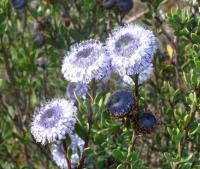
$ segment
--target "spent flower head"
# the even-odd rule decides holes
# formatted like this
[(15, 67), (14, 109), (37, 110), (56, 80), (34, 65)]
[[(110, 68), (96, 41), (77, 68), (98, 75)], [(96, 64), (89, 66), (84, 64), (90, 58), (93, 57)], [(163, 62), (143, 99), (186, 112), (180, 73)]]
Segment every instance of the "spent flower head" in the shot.
[(119, 90), (115, 92), (110, 96), (110, 97), (107, 104), (107, 109), (108, 113), (113, 117), (120, 118), (126, 117), (125, 116), (130, 113), (134, 106), (134, 98), (131, 92), (130, 92), (126, 90)]
[(148, 133), (154, 130), (157, 125), (157, 120), (155, 116), (156, 115), (151, 114), (153, 113), (147, 112), (143, 112), (145, 113), (138, 113), (136, 116), (136, 120), (135, 118), (136, 124), (136, 129), (140, 131), (141, 132)]
[(11, 0), (11, 3), (15, 9), (20, 10), (24, 8), (26, 4), (26, 1), (24, 0)]

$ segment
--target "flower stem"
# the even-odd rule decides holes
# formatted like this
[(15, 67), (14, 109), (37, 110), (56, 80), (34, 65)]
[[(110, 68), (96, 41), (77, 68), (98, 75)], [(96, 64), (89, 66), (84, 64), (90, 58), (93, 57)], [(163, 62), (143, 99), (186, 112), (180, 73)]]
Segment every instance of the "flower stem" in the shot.
[(135, 100), (136, 104), (135, 102), (136, 106), (136, 111), (139, 111), (139, 103), (138, 105), (139, 99), (139, 86), (138, 82), (139, 74), (136, 74), (134, 79), (135, 87)]
[(132, 150), (133, 150), (137, 140), (138, 136), (137, 132), (133, 131), (132, 137), (131, 140), (131, 144), (129, 145), (129, 149)]
[[(89, 126), (87, 134), (85, 138), (84, 150), (85, 149), (89, 146), (89, 143), (90, 135), (91, 131), (93, 122), (93, 110), (92, 108), (93, 100), (96, 94), (96, 84), (94, 78), (91, 83), (91, 92), (90, 90), (91, 94), (90, 92), (91, 95), (87, 97), (87, 105), (89, 114), (88, 115), (88, 126)], [(85, 159), (85, 155), (83, 151), (83, 154), (78, 166), (77, 169), (82, 169), (84, 166)]]
[[(136, 74), (134, 78), (135, 88), (134, 94), (135, 98), (135, 108), (136, 112), (139, 112), (139, 103), (138, 105), (139, 101), (139, 89), (138, 80), (139, 74)], [(136, 131), (134, 129), (133, 131), (131, 141), (129, 145), (129, 149), (132, 150), (134, 149), (134, 146), (136, 142), (138, 135)]]
[[(133, 76), (133, 78), (135, 85), (135, 91), (132, 93), (134, 93), (135, 103), (135, 111), (138, 112), (139, 112), (139, 103), (138, 105), (139, 101), (139, 86), (138, 82), (139, 74), (136, 74), (134, 78)], [(130, 151), (134, 150), (135, 145), (138, 137), (138, 135), (137, 131), (133, 130), (133, 131), (130, 143), (128, 149), (128, 151)], [(129, 168), (128, 164), (126, 168), (128, 169)]]

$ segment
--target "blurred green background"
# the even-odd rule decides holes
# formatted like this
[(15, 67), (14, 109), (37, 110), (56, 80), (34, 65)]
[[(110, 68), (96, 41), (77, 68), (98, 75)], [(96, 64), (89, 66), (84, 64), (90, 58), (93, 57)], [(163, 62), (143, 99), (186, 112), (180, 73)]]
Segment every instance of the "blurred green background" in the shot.
[[(115, 5), (108, 10), (100, 0), (27, 0), (25, 5), (19, 9), (8, 0), (0, 0), (0, 7), (0, 169), (27, 169), (57, 168), (52, 162), (51, 155), (48, 148), (35, 143), (30, 134), (29, 127), (34, 110), (40, 102), (55, 97), (65, 97), (67, 83), (63, 78), (60, 71), (62, 60), (65, 52), (73, 43), (88, 39), (95, 38), (103, 41), (114, 27), (128, 23), (141, 23), (153, 31), (158, 39), (158, 50), (154, 59), (154, 76), (141, 87), (141, 94), (140, 107), (154, 113), (160, 121), (160, 126), (152, 133), (148, 135), (141, 135), (137, 141), (134, 152), (127, 152), (127, 148), (130, 141), (132, 132), (130, 126), (122, 121), (111, 120), (102, 109), (101, 116), (97, 115), (92, 130), (91, 147), (87, 149), (86, 168), (102, 169), (125, 168), (125, 164), (130, 164), (128, 168), (137, 169), (143, 168), (156, 169), (200, 169), (200, 127), (199, 123), (200, 69), (200, 15), (199, 2), (194, 0), (177, 1), (173, 0), (134, 0), (132, 9), (123, 12)], [(84, 134), (85, 116), (80, 118), (80, 126), (82, 134)], [(99, 95), (100, 99), (105, 99), (105, 95)], [(116, 89), (115, 84), (113, 84), (112, 90)]]

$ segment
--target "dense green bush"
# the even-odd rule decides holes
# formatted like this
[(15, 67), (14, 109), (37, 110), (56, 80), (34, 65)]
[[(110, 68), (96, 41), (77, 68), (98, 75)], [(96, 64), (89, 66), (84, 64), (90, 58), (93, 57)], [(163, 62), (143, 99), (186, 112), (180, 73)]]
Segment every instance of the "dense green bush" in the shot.
[[(179, 4), (173, 3), (174, 7), (166, 12), (165, 8), (171, 3), (164, 0), (157, 0), (153, 1), (143, 0), (139, 4), (145, 12), (138, 18), (130, 15), (135, 9), (128, 14), (120, 11), (116, 6), (110, 9), (103, 8), (101, 0), (63, 0), (52, 1), (48, 0), (34, 1), (27, 1), (23, 9), (18, 9), (8, 0), (1, 0), (0, 5), (0, 120), (0, 168), (4, 169), (37, 168), (57, 168), (52, 159), (49, 146), (43, 146), (35, 142), (30, 133), (30, 125), (34, 111), (40, 102), (56, 97), (66, 97), (66, 87), (68, 83), (62, 76), (60, 70), (65, 51), (74, 43), (93, 38), (104, 41), (112, 29), (128, 20), (141, 23), (148, 27), (152, 30), (158, 39), (158, 49), (153, 59), (154, 75), (140, 86), (132, 86), (133, 94), (137, 89), (140, 95), (136, 111), (151, 112), (156, 116), (158, 126), (149, 133), (137, 132), (131, 118), (117, 119), (111, 118), (106, 110), (106, 104), (112, 92), (122, 87), (111, 81), (105, 86), (104, 90), (95, 94), (92, 99), (82, 100), (78, 98), (76, 104), (81, 114), (77, 116), (76, 131), (79, 136), (87, 142), (83, 155), (85, 158), (78, 167), (83, 168), (111, 169), (115, 168), (120, 169), (130, 168), (135, 169), (149, 168), (164, 169), (200, 169), (200, 127), (199, 123), (200, 83), (200, 15), (199, 3), (194, 1), (183, 1)], [(66, 157), (70, 158), (69, 148)]]

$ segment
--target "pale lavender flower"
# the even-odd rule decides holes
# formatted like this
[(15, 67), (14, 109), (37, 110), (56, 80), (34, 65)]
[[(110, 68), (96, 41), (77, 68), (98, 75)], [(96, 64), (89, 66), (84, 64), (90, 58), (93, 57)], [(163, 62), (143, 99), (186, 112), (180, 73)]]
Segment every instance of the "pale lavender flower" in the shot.
[(127, 75), (132, 75), (140, 73), (147, 68), (152, 61), (154, 53), (155, 53), (156, 49), (156, 39), (153, 33), (149, 30), (148, 30), (141, 26), (129, 24), (122, 27), (120, 27), (113, 31), (111, 35), (109, 37), (106, 43), (107, 48), (110, 50), (112, 62), (112, 67), (115, 72), (122, 76)]
[[(80, 160), (82, 156), (85, 142), (83, 142), (85, 141), (81, 139), (77, 134), (74, 134), (70, 136), (71, 140), (71, 144), (70, 146), (72, 150), (71, 162), (72, 168), (75, 168)], [(80, 154), (78, 154), (78, 149), (80, 150)]]
[[(76, 167), (82, 156), (84, 146), (85, 142), (76, 134), (72, 134), (68, 136), (70, 136), (71, 142), (70, 147), (72, 151), (71, 159), (70, 160), (71, 164), (71, 168), (74, 169)], [(68, 164), (66, 158), (66, 152), (64, 150), (62, 142), (59, 141), (59, 142), (52, 144), (51, 149), (51, 153), (54, 161), (60, 168), (61, 169), (68, 169)], [(77, 149), (81, 150), (80, 151), (80, 157), (79, 154), (77, 153)]]
[[(141, 84), (146, 81), (153, 75), (153, 69), (154, 71), (153, 66), (151, 63), (145, 70), (140, 73), (139, 74), (138, 80), (138, 84)], [(121, 85), (126, 86), (130, 86), (134, 85), (134, 81), (133, 80), (130, 76), (126, 75), (123, 75), (125, 76), (119, 78), (119, 80), (118, 80)]]
[(153, 69), (153, 64), (150, 64), (148, 67), (139, 74), (138, 83), (139, 84), (141, 84), (149, 79), (153, 74), (154, 68)]
[(66, 153), (61, 142), (57, 142), (57, 143), (52, 144), (51, 148), (51, 152), (53, 160), (60, 169), (68, 169), (68, 164), (66, 158)]
[(95, 80), (99, 80), (103, 78), (104, 78), (110, 74), (110, 57), (108, 56), (108, 52), (99, 41), (93, 40), (87, 40), (77, 44), (73, 45), (71, 48), (69, 52), (67, 52), (63, 61), (62, 67), (61, 71), (64, 76), (65, 79), (72, 82), (79, 82), (87, 84), (88, 83), (94, 78)]
[(31, 128), (30, 130), (36, 141), (44, 145), (45, 144), (53, 142), (59, 139), (59, 140), (65, 138), (65, 134), (70, 134), (73, 132), (75, 123), (76, 123), (75, 114), (76, 116), (77, 108), (72, 104), (74, 103), (67, 101), (69, 100), (61, 99), (56, 99), (41, 105), (41, 106), (37, 111), (36, 109), (35, 115), (31, 124)]
[(87, 90), (87, 85), (85, 84), (80, 83), (70, 82), (67, 87), (66, 94), (69, 99), (74, 102), (76, 100), (76, 96), (80, 97), (80, 98), (84, 99), (86, 98), (86, 94), (88, 89)]

